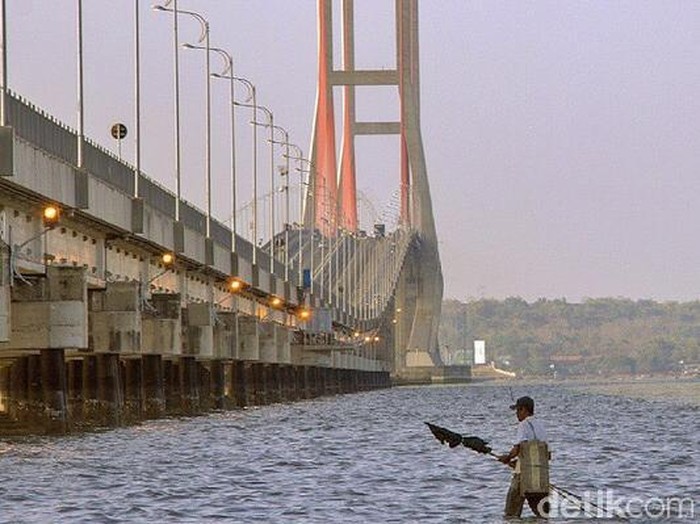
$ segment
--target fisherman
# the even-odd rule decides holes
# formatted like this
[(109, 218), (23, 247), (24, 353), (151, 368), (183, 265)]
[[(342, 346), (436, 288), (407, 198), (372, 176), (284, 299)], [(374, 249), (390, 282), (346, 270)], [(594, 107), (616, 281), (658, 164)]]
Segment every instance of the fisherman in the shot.
[(549, 513), (549, 503), (547, 499), (549, 492), (549, 469), (548, 465), (549, 455), (546, 430), (540, 421), (534, 417), (534, 401), (531, 397), (525, 396), (517, 399), (515, 404), (509, 407), (515, 411), (519, 422), (517, 430), (516, 442), (509, 453), (498, 456), (498, 460), (514, 468), (514, 472), (506, 499), (505, 510), (505, 517), (521, 517), (525, 499), (535, 515), (539, 517), (547, 517)]

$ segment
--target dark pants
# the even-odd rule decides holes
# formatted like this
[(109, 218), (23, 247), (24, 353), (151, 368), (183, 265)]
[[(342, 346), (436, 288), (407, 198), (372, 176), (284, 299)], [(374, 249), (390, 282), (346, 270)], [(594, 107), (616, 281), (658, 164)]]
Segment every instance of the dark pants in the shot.
[(514, 474), (511, 483), (506, 499), (505, 512), (505, 517), (520, 517), (521, 515), (525, 500), (527, 500), (529, 507), (536, 516), (546, 518), (549, 514), (549, 502), (543, 500), (548, 497), (548, 493), (522, 495), (520, 489), (520, 474)]

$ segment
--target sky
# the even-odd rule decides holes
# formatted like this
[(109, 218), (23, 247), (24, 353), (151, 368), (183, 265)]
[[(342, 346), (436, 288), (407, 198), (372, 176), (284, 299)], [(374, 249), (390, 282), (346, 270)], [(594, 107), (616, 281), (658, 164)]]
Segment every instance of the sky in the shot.
[[(697, 240), (700, 186), (700, 50), (700, 2), (693, 0), (648, 0), (565, 2), (554, 0), (420, 0), (421, 124), (445, 279), (445, 298), (464, 299), (484, 297), (563, 298), (573, 302), (600, 296), (663, 300), (695, 300), (700, 294), (700, 244)], [(312, 0), (179, 0), (180, 8), (197, 11), (210, 20), (212, 45), (229, 50), (234, 57), (236, 73), (256, 84), (259, 103), (268, 106), (294, 141), (308, 154), (316, 93), (316, 2)], [(9, 87), (70, 126), (76, 126), (75, 0), (8, 0)], [(86, 135), (116, 153), (117, 146), (108, 131), (118, 120), (133, 130), (133, 0), (84, 0)], [(174, 189), (173, 134), (172, 17), (150, 10), (151, 1), (141, 1), (143, 171), (169, 189)], [(204, 207), (204, 53), (185, 49), (180, 53), (183, 139), (183, 197), (200, 207)], [(399, 177), (398, 139), (394, 137), (359, 137), (356, 146), (360, 211), (365, 224), (394, 217)], [(356, 67), (395, 68), (394, 0), (356, 0)], [(228, 84), (213, 81), (213, 215), (223, 221), (230, 217)], [(358, 88), (358, 119), (382, 121), (398, 118), (398, 96), (393, 88)], [(237, 112), (236, 136), (239, 179), (239, 210), (251, 200), (251, 147), (249, 115)], [(200, 31), (195, 21), (181, 18), (181, 40), (196, 42)], [(133, 132), (122, 144), (122, 158), (133, 163)], [(260, 143), (259, 162), (267, 170), (268, 146)], [(336, 30), (336, 63), (339, 67), (340, 30)], [(238, 224), (248, 223), (251, 215), (241, 211)], [(336, 27), (341, 5), (335, 0)], [(260, 184), (267, 184), (266, 171), (261, 171)], [(212, 56), (213, 71), (222, 65)]]

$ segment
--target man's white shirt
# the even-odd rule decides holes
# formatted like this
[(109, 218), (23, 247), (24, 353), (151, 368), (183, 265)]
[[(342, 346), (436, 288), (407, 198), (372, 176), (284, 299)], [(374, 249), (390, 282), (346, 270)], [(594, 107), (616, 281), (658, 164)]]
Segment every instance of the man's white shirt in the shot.
[(516, 444), (520, 444), (522, 442), (532, 440), (537, 440), (547, 442), (548, 440), (547, 432), (541, 422), (533, 416), (530, 416), (519, 422), (516, 437)]

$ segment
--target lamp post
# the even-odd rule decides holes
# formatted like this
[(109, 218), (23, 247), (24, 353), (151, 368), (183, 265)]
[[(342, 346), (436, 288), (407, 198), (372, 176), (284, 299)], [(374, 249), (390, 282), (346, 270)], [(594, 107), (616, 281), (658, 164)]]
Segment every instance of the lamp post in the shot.
[[(184, 10), (180, 10), (176, 13), (190, 16), (195, 19), (200, 23), (202, 31), (198, 40), (198, 44), (204, 42), (203, 48), (206, 52), (205, 70), (206, 78), (205, 86), (206, 90), (206, 100), (205, 111), (206, 115), (205, 140), (205, 177), (206, 199), (206, 213), (205, 232), (208, 239), (211, 237), (211, 132), (211, 86), (210, 63), (210, 30), (208, 21), (201, 15), (193, 11)], [(187, 49), (201, 49), (201, 47), (186, 43), (181, 46)]]
[[(175, 123), (174, 127), (175, 185), (176, 198), (175, 205), (175, 221), (180, 223), (181, 187), (181, 165), (180, 142), (180, 114), (179, 91), (179, 52), (178, 7), (178, 0), (168, 0), (162, 5), (154, 5), (152, 10), (173, 13), (173, 30), (174, 80), (174, 115)], [(173, 8), (167, 8), (172, 2)]]
[(289, 203), (290, 205), (289, 198), (289, 149), (291, 144), (289, 142), (289, 134), (286, 129), (278, 125), (274, 125), (273, 128), (283, 133), (284, 137), (284, 142), (274, 142), (285, 146), (285, 163), (284, 170), (285, 182), (284, 186), (285, 200), (285, 208), (283, 220), (285, 224), (284, 228), (285, 238), (285, 254), (284, 258), (285, 274), (285, 281), (289, 281)]
[(134, 105), (135, 133), (135, 155), (134, 178), (134, 198), (139, 198), (139, 180), (141, 169), (141, 125), (140, 102), (140, 27), (139, 0), (134, 0), (134, 97), (135, 101)]
[[(299, 182), (299, 234), (298, 238), (299, 260), (299, 285), (303, 287), (303, 252), (302, 248), (303, 240), (303, 222), (304, 194), (303, 190), (304, 180), (303, 182), (304, 172), (311, 173), (311, 161), (307, 160), (303, 155), (303, 152), (300, 147), (294, 144), (289, 145), (296, 150), (297, 156), (295, 157), (290, 157), (299, 162), (299, 166), (297, 169), (300, 175)], [(309, 164), (309, 170), (305, 170), (302, 166), (303, 161)], [(313, 240), (309, 243), (313, 246)], [(311, 233), (313, 239), (313, 230)]]
[(6, 107), (6, 94), (8, 78), (7, 69), (7, 35), (6, 12), (6, 0), (0, 0), (0, 126), (4, 126), (7, 125)]
[[(236, 151), (235, 128), (235, 83), (236, 77), (233, 76), (233, 59), (230, 53), (218, 47), (209, 47), (208, 51), (213, 51), (220, 55), (223, 59), (225, 64), (224, 69), (221, 73), (214, 73), (209, 75), (215, 78), (225, 79), (229, 80), (230, 127), (231, 155), (230, 161), (231, 197), (231, 250), (236, 252), (237, 221), (236, 217), (237, 197)], [(190, 45), (188, 47), (194, 49), (207, 50), (206, 47)]]
[(270, 185), (271, 189), (270, 222), (269, 226), (270, 240), (270, 275), (274, 274), (274, 223), (275, 217), (274, 194), (274, 118), (273, 114), (267, 107), (259, 105), (251, 105), (235, 102), (236, 105), (247, 107), (254, 107), (254, 110), (260, 110), (264, 112), (268, 119), (268, 123), (264, 124), (257, 122), (257, 114), (252, 123), (254, 127), (261, 125), (270, 129)]
[(82, 0), (77, 0), (77, 87), (78, 103), (77, 164), (78, 169), (84, 168), (84, 93), (83, 70), (83, 35), (82, 12)]
[[(257, 126), (252, 124), (252, 180), (253, 198), (252, 203), (253, 213), (253, 226), (251, 243), (252, 245), (252, 263), (255, 267), (257, 263), (257, 178)], [(252, 117), (251, 124), (255, 121), (257, 110), (256, 89), (254, 84), (245, 78), (231, 75), (232, 80), (239, 81), (245, 85), (249, 92), (249, 99), (253, 104), (241, 103), (232, 100), (232, 106), (248, 107), (252, 109)], [(213, 74), (218, 78), (227, 78), (226, 76), (219, 74)]]

